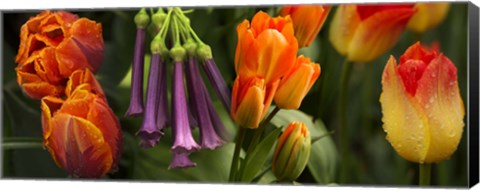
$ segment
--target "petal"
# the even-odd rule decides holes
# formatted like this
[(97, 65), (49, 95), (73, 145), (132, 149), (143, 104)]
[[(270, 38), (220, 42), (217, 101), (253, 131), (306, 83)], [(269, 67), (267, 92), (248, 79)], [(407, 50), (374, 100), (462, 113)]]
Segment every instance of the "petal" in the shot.
[(349, 46), (350, 43), (360, 22), (360, 18), (357, 13), (355, 5), (340, 5), (337, 9), (331, 22), (329, 32), (329, 39), (335, 49), (342, 55), (347, 55)]
[(49, 139), (51, 132), (52, 129), (51, 124), (51, 120), (54, 115), (58, 109), (62, 106), (64, 102), (63, 100), (53, 96), (47, 96), (41, 99), (42, 123), (43, 138), (45, 139)]
[(111, 151), (107, 143), (105, 143), (102, 132), (98, 129), (90, 122), (86, 120), (66, 114), (57, 114), (52, 120), (52, 132), (49, 140), (50, 142), (47, 148), (60, 166), (68, 171), (71, 175), (79, 177), (99, 177), (105, 175), (110, 170), (112, 163), (112, 156)]
[[(280, 108), (289, 109), (298, 109), (303, 99), (309, 91), (311, 87), (318, 77), (320, 73), (320, 68), (319, 64), (311, 63), (309, 59), (307, 60), (303, 60), (303, 58), (299, 58), (297, 61), (298, 64), (296, 68), (293, 69), (293, 71), (283, 78), (275, 95), (275, 102)], [(303, 61), (308, 61), (304, 63)]]
[(443, 21), (447, 14), (449, 9), (449, 3), (445, 2), (441, 3), (432, 3), (415, 3), (415, 7), (417, 11), (412, 17), (409, 22), (407, 27), (411, 30), (418, 33), (423, 33), (430, 29), (435, 27)]
[(235, 59), (235, 69), (238, 76), (241, 71), (242, 75), (249, 76), (255, 75), (256, 71), (257, 71), (258, 65), (256, 61), (257, 55), (256, 46), (254, 46), (255, 37), (254, 36), (253, 31), (249, 29), (249, 23), (247, 19), (237, 26), (237, 33), (238, 39), (236, 48)]
[(195, 167), (196, 165), (196, 163), (192, 162), (189, 158), (189, 153), (179, 153), (173, 152), (173, 157), (171, 162), (168, 168), (168, 169), (177, 168), (184, 168)]
[(430, 133), (427, 119), (421, 110), (420, 106), (414, 98), (407, 93), (396, 70), (396, 62), (392, 55), (385, 68), (382, 79), (382, 92), (380, 98), (383, 116), (383, 130), (387, 133), (386, 137), (392, 146), (399, 155), (409, 161), (420, 163), (424, 162), (430, 143)]
[(59, 71), (62, 76), (67, 77), (75, 70), (80, 69), (88, 68), (94, 73), (100, 66), (103, 60), (103, 39), (101, 33), (101, 25), (87, 19), (82, 18), (74, 22), (70, 31), (71, 36), (58, 45), (56, 52), (57, 60), (59, 63)]
[[(238, 101), (239, 102), (238, 109), (233, 111), (232, 115), (237, 124), (242, 127), (251, 128), (257, 128), (263, 116), (265, 96), (264, 83), (264, 79), (252, 78), (245, 83), (247, 84), (239, 84), (241, 89), (245, 91), (244, 94)], [(234, 83), (238, 83), (242, 82), (239, 77)]]
[(89, 121), (99, 129), (103, 135), (104, 140), (109, 146), (111, 150), (111, 153), (113, 157), (113, 161), (112, 166), (116, 166), (119, 160), (121, 152), (122, 142), (122, 132), (121, 127), (119, 121), (117, 117), (108, 105), (106, 101), (102, 98), (96, 97), (93, 101), (90, 107), (88, 114), (86, 118)]
[(255, 42), (255, 46), (259, 47), (257, 52), (258, 56), (257, 60), (259, 65), (257, 73), (265, 78), (265, 83), (268, 84), (279, 79), (287, 73), (293, 66), (295, 62), (295, 59), (298, 48), (297, 45), (291, 45), (288, 41), (278, 30), (269, 29), (262, 32), (257, 38)]
[(61, 86), (55, 86), (50, 84), (46, 82), (33, 82), (31, 83), (25, 83), (21, 85), (22, 88), (26, 95), (31, 98), (36, 100), (40, 100), (42, 98), (46, 96), (61, 96), (63, 93), (63, 87)]
[(401, 8), (399, 9), (394, 9), (377, 12), (364, 20), (359, 24), (351, 41), (348, 48), (347, 56), (349, 60), (357, 62), (368, 62), (373, 60), (390, 49), (396, 44), (404, 30), (408, 21), (415, 11), (410, 8)]
[(429, 163), (436, 162), (447, 159), (455, 152), (462, 136), (464, 124), (463, 120), (465, 115), (464, 106), (457, 83), (457, 70), (452, 62), (445, 55), (440, 55), (428, 65), (422, 77), (418, 82), (418, 88), (415, 98), (424, 108), (426, 117), (428, 118), (431, 140), (427, 155), (425, 162)]
[[(69, 97), (73, 94), (75, 90), (80, 89), (87, 90), (92, 93), (99, 96), (100, 97), (104, 98), (106, 97), (100, 84), (97, 80), (93, 74), (89, 69), (84, 69), (86, 70), (77, 70), (72, 73), (67, 83), (65, 91), (66, 96)], [(83, 88), (79, 88), (82, 84)]]

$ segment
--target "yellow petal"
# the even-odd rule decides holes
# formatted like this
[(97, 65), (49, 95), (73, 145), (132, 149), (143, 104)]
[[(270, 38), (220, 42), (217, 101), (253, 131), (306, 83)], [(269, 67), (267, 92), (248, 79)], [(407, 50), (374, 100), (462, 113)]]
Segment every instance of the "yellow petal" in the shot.
[(383, 89), (380, 100), (383, 116), (383, 128), (387, 135), (386, 137), (397, 153), (402, 157), (412, 162), (423, 163), (429, 147), (430, 137), (429, 127), (426, 118), (421, 111), (420, 107), (414, 98), (407, 93), (399, 76), (396, 70), (396, 62), (392, 55), (385, 68), (382, 79), (382, 85)]
[[(251, 79), (256, 81), (249, 83), (253, 85), (246, 87), (242, 88), (247, 88), (244, 96), (239, 100), (239, 104), (237, 109), (233, 111), (232, 115), (237, 124), (242, 127), (251, 128), (257, 128), (260, 122), (263, 117), (262, 116), (264, 108), (264, 102), (265, 96), (264, 83), (263, 79)], [(238, 77), (235, 83), (240, 82)]]
[(360, 22), (360, 18), (357, 13), (355, 5), (340, 5), (337, 9), (331, 22), (329, 32), (329, 39), (333, 46), (340, 54), (346, 56), (350, 42), (351, 41)]
[(454, 65), (447, 57), (440, 55), (431, 62), (427, 67), (418, 83), (418, 87), (415, 97), (419, 103), (423, 108), (429, 123), (431, 138), (430, 146), (426, 157), (425, 162), (429, 163), (436, 162), (447, 159), (455, 152), (462, 136), (464, 124), (463, 119), (465, 114), (464, 109), (464, 105), (460, 95), (457, 80), (457, 71)]
[(418, 33), (423, 33), (430, 29), (435, 27), (443, 21), (447, 14), (449, 9), (449, 3), (416, 3), (415, 7), (418, 11), (413, 15), (408, 24), (407, 27), (411, 30)]

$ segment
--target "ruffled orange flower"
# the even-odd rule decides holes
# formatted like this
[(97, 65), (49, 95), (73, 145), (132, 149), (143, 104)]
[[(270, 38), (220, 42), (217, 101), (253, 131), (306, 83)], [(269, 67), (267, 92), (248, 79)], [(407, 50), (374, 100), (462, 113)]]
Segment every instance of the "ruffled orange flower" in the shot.
[(87, 68), (94, 72), (98, 70), (103, 60), (103, 53), (104, 45), (101, 25), (85, 18), (80, 18), (76, 15), (62, 11), (53, 12), (49, 11), (44, 11), (39, 14), (29, 19), (21, 28), (19, 49), (16, 58), (17, 66), (16, 70), (17, 74), (17, 81), (27, 95), (32, 98), (39, 99), (47, 95), (58, 96), (63, 94), (63, 87), (71, 73), (76, 70)]
[(275, 94), (274, 99), (276, 104), (279, 108), (288, 109), (298, 109), (303, 99), (311, 88), (317, 79), (320, 75), (321, 70), (320, 65), (313, 62), (311, 62), (310, 58), (300, 55), (296, 60), (294, 67), (289, 72), (280, 82), (279, 86)]
[(287, 6), (283, 7), (280, 13), (281, 16), (285, 16), (290, 15), (293, 21), (295, 35), (298, 41), (299, 47), (308, 47), (316, 37), (323, 25), (327, 17), (330, 10), (330, 6), (314, 5), (303, 5), (299, 6)]
[(122, 135), (118, 119), (107, 104), (103, 91), (99, 88), (98, 83), (88, 70), (85, 71), (79, 70), (72, 74), (68, 83), (66, 89), (75, 89), (67, 93), (68, 96), (66, 100), (51, 96), (44, 97), (41, 101), (42, 121), (44, 145), (51, 155), (58, 166), (66, 170), (71, 175), (75, 177), (90, 178), (100, 177), (113, 170), (117, 167), (117, 163), (119, 159), (122, 140)]
[(237, 26), (238, 39), (235, 57), (235, 67), (237, 75), (241, 75), (246, 78), (258, 76), (262, 76), (264, 80), (265, 84), (270, 84), (281, 78), (293, 66), (298, 49), (297, 41), (294, 35), (294, 29), (290, 16), (272, 18), (264, 12), (260, 11), (253, 18), (250, 24), (248, 20), (244, 21)]
[(358, 62), (368, 62), (375, 59), (390, 49), (396, 44), (404, 30), (409, 20), (415, 11), (412, 5), (340, 5), (337, 10), (332, 20), (329, 32), (329, 38), (332, 44), (337, 51), (348, 58), (348, 60)]
[(266, 84), (264, 79), (256, 77), (245, 78), (238, 75), (234, 83), (232, 95), (232, 108), (231, 113), (232, 117), (237, 124), (242, 127), (249, 128), (257, 128), (260, 122), (266, 114), (271, 103), (273, 99), (274, 95), (279, 83), (279, 81), (273, 83), (268, 85)]
[(419, 33), (423, 33), (430, 29), (434, 28), (442, 22), (445, 18), (447, 16), (450, 4), (446, 2), (434, 3), (426, 2), (428, 3), (416, 3), (414, 7), (418, 10), (412, 17), (408, 23), (407, 28), (415, 32)]
[(383, 127), (387, 135), (387, 139), (399, 155), (410, 161), (420, 163), (433, 163), (448, 159), (456, 150), (462, 136), (464, 124), (463, 120), (465, 112), (457, 81), (457, 70), (455, 66), (446, 56), (433, 50), (429, 50), (416, 43), (407, 49), (405, 53), (400, 58), (400, 62), (398, 66), (394, 57), (390, 57), (384, 71), (382, 81), (383, 91), (380, 98), (383, 116)]

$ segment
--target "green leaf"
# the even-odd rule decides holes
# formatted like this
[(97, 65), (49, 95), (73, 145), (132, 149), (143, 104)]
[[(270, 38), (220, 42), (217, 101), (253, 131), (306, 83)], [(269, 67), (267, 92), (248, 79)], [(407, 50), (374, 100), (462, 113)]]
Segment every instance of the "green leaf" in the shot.
[(312, 143), (311, 150), (310, 158), (307, 165), (313, 177), (318, 183), (323, 184), (327, 184), (333, 182), (336, 174), (337, 161), (338, 157), (338, 153), (334, 143), (330, 135), (323, 137), (326, 134), (330, 133), (326, 128), (322, 121), (318, 119), (317, 121), (313, 122), (312, 117), (300, 111), (296, 110), (280, 110), (277, 114), (272, 120), (272, 124), (278, 127), (286, 126), (291, 122), (296, 121), (303, 122), (308, 128), (312, 139), (320, 138), (318, 140)]
[(282, 128), (278, 128), (273, 131), (260, 142), (252, 152), (246, 159), (244, 168), (245, 168), (244, 172), (242, 175), (240, 180), (243, 182), (249, 182), (254, 179), (256, 175), (263, 166), (274, 146), (274, 144), (278, 138), (278, 137), (282, 130)]

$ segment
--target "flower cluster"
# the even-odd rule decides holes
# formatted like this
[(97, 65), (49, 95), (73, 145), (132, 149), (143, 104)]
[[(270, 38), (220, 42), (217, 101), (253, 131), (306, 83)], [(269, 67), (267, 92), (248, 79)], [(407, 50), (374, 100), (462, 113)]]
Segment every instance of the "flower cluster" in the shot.
[[(235, 66), (237, 77), (235, 80), (233, 90), (231, 114), (236, 123), (243, 127), (250, 128), (257, 128), (260, 122), (266, 114), (273, 99), (279, 108), (290, 109), (298, 109), (302, 100), (314, 83), (320, 74), (320, 65), (301, 55), (297, 57), (298, 45), (297, 39), (294, 32), (294, 23), (289, 15), (284, 17), (280, 16), (272, 18), (267, 14), (260, 11), (252, 18), (251, 24), (247, 19), (237, 26), (238, 41), (235, 58)], [(321, 25), (306, 27), (317, 31), (316, 27), (321, 27)], [(311, 35), (307, 38), (312, 39)], [(302, 42), (303, 45), (308, 42)]]
[[(228, 139), (225, 128), (216, 111), (200, 72), (200, 63), (216, 93), (226, 109), (230, 110), (230, 92), (214, 61), (210, 47), (201, 41), (190, 26), (189, 20), (180, 8), (169, 8), (167, 13), (160, 9), (150, 17), (144, 9), (140, 10), (134, 19), (137, 26), (137, 35), (134, 56), (130, 105), (126, 115), (133, 117), (143, 115), (143, 122), (137, 134), (141, 138), (140, 146), (144, 148), (150, 148), (155, 146), (164, 134), (164, 129), (171, 125), (172, 129), (173, 144), (171, 150), (174, 156), (168, 168), (182, 168), (196, 166), (188, 157), (191, 153), (204, 148), (213, 150), (223, 145)], [(143, 100), (143, 59), (145, 52), (144, 48), (146, 28), (150, 21), (156, 27), (154, 38), (150, 45), (151, 49), (151, 60), (148, 77), (148, 83), (145, 104)], [(167, 73), (169, 62), (173, 68), (173, 74), (171, 92), (171, 110), (169, 110), (168, 102)], [(192, 130), (196, 127), (200, 130), (200, 143), (196, 142), (192, 135)], [(166, 47), (166, 40), (173, 43), (171, 47)], [(167, 33), (172, 34), (171, 38), (167, 38)]]
[(102, 176), (116, 168), (120, 155), (120, 149), (122, 142), (122, 135), (118, 119), (108, 105), (104, 92), (93, 74), (101, 66), (104, 48), (101, 25), (95, 22), (64, 11), (53, 12), (45, 11), (28, 20), (21, 28), (20, 45), (16, 59), (17, 63), (16, 71), (18, 82), (27, 96), (41, 101), (42, 122), (44, 145), (51, 155), (58, 166), (68, 171), (71, 176), (93, 178)]

